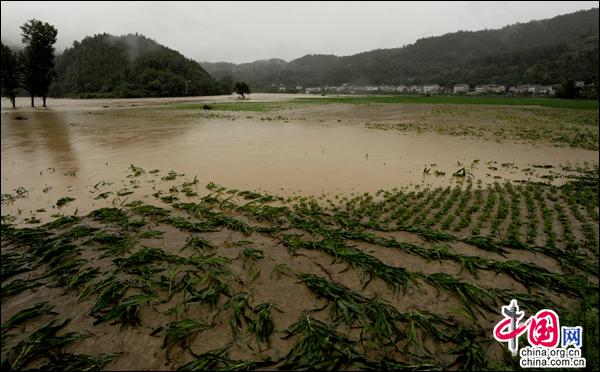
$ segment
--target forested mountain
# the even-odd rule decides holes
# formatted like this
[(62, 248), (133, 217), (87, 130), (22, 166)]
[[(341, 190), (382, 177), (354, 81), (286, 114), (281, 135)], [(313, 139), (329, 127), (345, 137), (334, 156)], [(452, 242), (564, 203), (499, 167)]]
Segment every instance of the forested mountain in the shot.
[(196, 62), (175, 51), (161, 45), (150, 39), (138, 34), (130, 34), (122, 36), (115, 36), (107, 34), (100, 34), (85, 38), (80, 42), (75, 41), (72, 47), (65, 50), (56, 60), (55, 77), (50, 93), (54, 96), (97, 96), (126, 97), (205, 95), (222, 93), (222, 87)]
[(349, 84), (418, 84), (435, 83), (448, 86), (458, 83), (478, 84), (487, 83), (514, 85), (527, 83), (550, 84), (560, 83), (568, 79), (598, 82), (598, 37), (599, 11), (595, 8), (549, 19), (507, 26), (501, 29), (470, 32), (461, 31), (440, 36), (420, 39), (413, 44), (393, 49), (380, 49), (343, 57), (331, 55), (307, 55), (289, 62), (279, 59), (262, 60), (243, 64), (196, 62), (139, 34), (120, 36), (103, 34), (87, 37), (64, 51), (56, 60), (56, 76), (49, 92), (54, 96), (107, 96), (120, 97), (200, 95), (230, 93), (234, 81), (246, 81), (253, 91), (276, 89), (281, 84), (289, 87)]
[(285, 64), (278, 60), (277, 68), (272, 68), (269, 74), (263, 69), (244, 69), (243, 74), (238, 68), (242, 65), (201, 63), (211, 71), (214, 66), (227, 66), (227, 71), (236, 79), (243, 79), (256, 89), (267, 89), (273, 84), (313, 86), (347, 83), (360, 84), (413, 84), (436, 83), (448, 86), (457, 83), (493, 83), (511, 85), (526, 83), (553, 84), (569, 79), (588, 81), (598, 81), (598, 37), (599, 11), (595, 8), (549, 19), (507, 26), (501, 29), (471, 32), (461, 31), (437, 37), (424, 38), (402, 48), (380, 49), (344, 57), (329, 55), (308, 55)]
[(260, 60), (250, 63), (244, 63), (236, 65), (232, 63), (222, 62), (215, 63), (203, 62), (201, 64), (209, 74), (210, 73), (214, 78), (219, 79), (228, 76), (235, 76), (237, 80), (246, 81), (252, 81), (254, 85), (259, 85), (270, 84), (271, 79), (282, 71), (288, 64), (287, 62), (281, 59), (269, 59), (267, 60)]

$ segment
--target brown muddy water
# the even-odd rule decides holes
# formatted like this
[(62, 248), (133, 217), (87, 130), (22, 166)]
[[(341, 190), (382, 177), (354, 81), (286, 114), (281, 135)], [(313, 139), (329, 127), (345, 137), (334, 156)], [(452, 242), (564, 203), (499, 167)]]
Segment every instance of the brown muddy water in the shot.
[[(1, 193), (12, 193), (20, 186), (28, 191), (25, 197), (2, 205), (2, 214), (17, 214), (44, 208), (47, 215), (54, 213), (56, 200), (66, 195), (74, 197), (80, 212), (114, 201), (117, 190), (146, 191), (160, 189), (160, 179), (172, 169), (191, 181), (196, 175), (202, 186), (211, 181), (231, 188), (264, 191), (281, 195), (306, 194), (353, 194), (407, 186), (441, 186), (464, 182), (464, 178), (451, 176), (462, 167), (476, 180), (486, 183), (508, 180), (547, 180), (540, 177), (560, 171), (561, 166), (598, 165), (598, 151), (467, 139), (439, 135), (372, 130), (343, 118), (333, 121), (260, 120), (260, 113), (228, 113), (211, 117), (197, 111), (165, 109), (157, 106), (177, 101), (173, 99), (95, 100), (49, 100), (50, 108), (26, 109), (26, 99), (14, 111), (3, 98), (1, 121)], [(137, 180), (126, 179), (131, 164), (148, 170), (159, 169), (159, 173)], [(282, 95), (253, 95), (253, 100), (289, 99)], [(93, 200), (101, 192), (113, 192), (106, 200)], [(553, 165), (550, 169), (532, 167), (535, 165)], [(185, 97), (181, 102), (193, 100)]]

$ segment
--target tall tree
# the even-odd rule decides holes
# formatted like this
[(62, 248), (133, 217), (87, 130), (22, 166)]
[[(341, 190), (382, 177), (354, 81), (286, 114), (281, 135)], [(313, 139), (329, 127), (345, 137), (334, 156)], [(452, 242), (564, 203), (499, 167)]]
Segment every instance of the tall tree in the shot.
[(23, 56), (22, 60), (23, 64), (23, 87), (30, 93), (32, 108), (34, 105), (34, 95), (41, 95), (43, 99), (43, 106), (46, 107), (46, 100), (50, 84), (53, 76), (55, 53), (54, 45), (57, 39), (57, 30), (51, 25), (35, 19), (27, 21), (21, 28), (22, 32), (22, 41), (26, 46), (23, 52)]
[(1, 43), (1, 51), (0, 55), (1, 59), (1, 83), (2, 89), (11, 101), (13, 108), (15, 107), (15, 90), (18, 86), (17, 75), (17, 57), (15, 53), (11, 48)]
[(245, 98), (245, 94), (250, 94), (251, 92), (249, 86), (244, 82), (236, 82), (234, 86), (234, 91), (239, 95), (240, 95), (243, 100)]

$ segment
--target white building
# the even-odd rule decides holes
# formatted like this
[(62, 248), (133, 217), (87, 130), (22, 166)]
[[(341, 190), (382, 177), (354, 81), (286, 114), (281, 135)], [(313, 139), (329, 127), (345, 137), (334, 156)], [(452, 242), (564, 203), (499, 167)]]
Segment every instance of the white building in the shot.
[(453, 93), (468, 93), (470, 88), (468, 84), (455, 84), (453, 88)]
[(488, 91), (495, 93), (503, 93), (506, 91), (506, 87), (503, 85), (488, 84)]
[(437, 84), (427, 84), (422, 87), (422, 92), (425, 93), (435, 93), (439, 91), (440, 90), (440, 86)]
[(510, 88), (509, 91), (515, 93), (521, 94), (526, 93), (529, 91), (530, 86), (527, 84), (523, 85), (520, 85), (513, 87)]
[(534, 94), (538, 94), (543, 87), (544, 86), (537, 84), (533, 84), (535, 85), (530, 85), (528, 89), (528, 92)]

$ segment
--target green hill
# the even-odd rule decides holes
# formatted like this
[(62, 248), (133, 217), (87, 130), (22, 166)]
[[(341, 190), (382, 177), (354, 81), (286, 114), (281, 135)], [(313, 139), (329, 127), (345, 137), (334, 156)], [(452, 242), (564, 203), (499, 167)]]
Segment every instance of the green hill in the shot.
[(498, 30), (461, 31), (440, 36), (420, 39), (413, 44), (400, 48), (380, 49), (343, 57), (328, 55), (308, 55), (292, 61), (269, 74), (238, 73), (235, 65), (229, 64), (228, 69), (235, 79), (245, 79), (256, 89), (267, 89), (273, 84), (312, 86), (348, 83), (357, 84), (417, 84), (436, 83), (444, 85), (490, 83), (513, 85), (524, 83), (553, 84), (569, 79), (598, 82), (598, 33), (599, 15), (598, 8), (547, 19), (507, 26)]
[(175, 96), (220, 94), (222, 90), (218, 83), (204, 70), (200, 64), (150, 39), (138, 34), (130, 34), (122, 36), (115, 36), (107, 34), (100, 34), (85, 38), (80, 42), (75, 41), (72, 47), (65, 50), (56, 60), (56, 77), (51, 88), (51, 96), (139, 97), (154, 96)]

